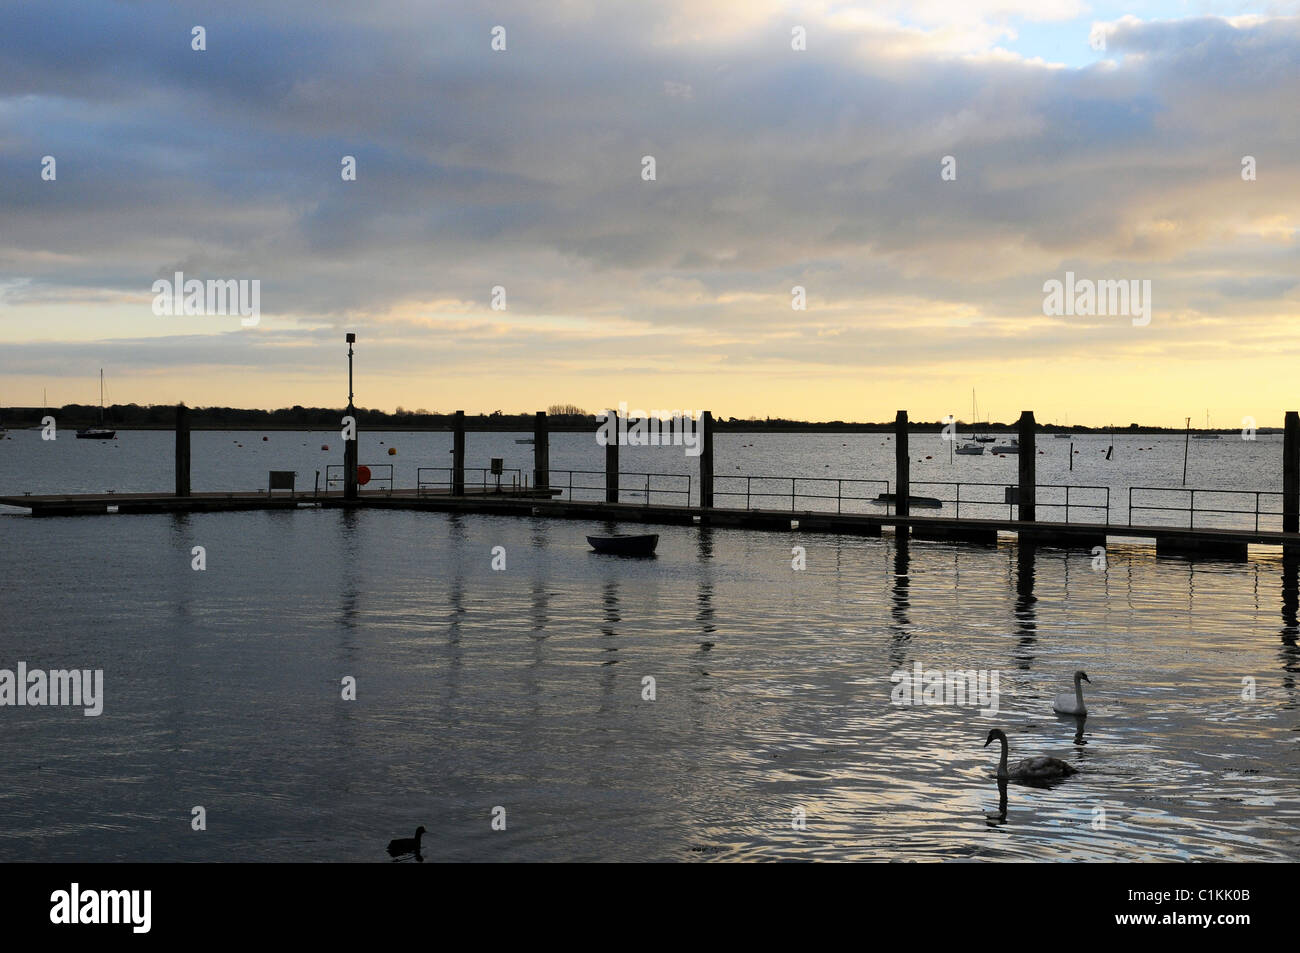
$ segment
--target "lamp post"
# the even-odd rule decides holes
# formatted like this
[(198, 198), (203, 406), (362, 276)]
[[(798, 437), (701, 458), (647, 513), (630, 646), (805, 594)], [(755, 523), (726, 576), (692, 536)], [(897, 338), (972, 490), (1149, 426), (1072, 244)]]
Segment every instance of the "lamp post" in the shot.
[(349, 332), (345, 336), (348, 347), (349, 398), (347, 415), (353, 420), (352, 439), (345, 439), (345, 458), (344, 495), (345, 499), (353, 500), (358, 498), (357, 468), (358, 464), (358, 435), (356, 431), (353, 386), (353, 345), (356, 339), (355, 333)]

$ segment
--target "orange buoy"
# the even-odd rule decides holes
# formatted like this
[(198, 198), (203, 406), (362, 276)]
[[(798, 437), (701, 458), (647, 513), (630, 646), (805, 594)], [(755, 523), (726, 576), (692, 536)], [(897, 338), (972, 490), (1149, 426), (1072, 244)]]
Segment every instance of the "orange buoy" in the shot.
[(268, 437), (267, 436), (263, 436), (262, 439), (264, 442), (268, 441)]
[(327, 451), (330, 449), (328, 445), (322, 445), (321, 448), (322, 451)]
[(396, 455), (396, 449), (392, 447), (390, 447), (387, 452), (389, 456), (393, 455)]
[(359, 485), (365, 485), (371, 480), (371, 472), (369, 468), (364, 465), (357, 466), (357, 481)]

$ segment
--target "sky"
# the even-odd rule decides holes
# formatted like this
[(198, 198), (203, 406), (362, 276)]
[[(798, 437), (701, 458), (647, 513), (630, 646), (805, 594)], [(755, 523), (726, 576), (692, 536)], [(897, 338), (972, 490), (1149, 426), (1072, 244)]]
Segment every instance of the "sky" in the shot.
[[(558, 403), (817, 419), (970, 418), (973, 390), (982, 416), (1101, 425), (1204, 423), (1273, 426), (1300, 403), (1294, 381), (1300, 349), (1300, 2), (1087, 3), (1082, 0), (883, 0), (873, 3), (674, 0), (467, 4), (334, 0), (0, 3), (0, 407), (96, 401), (103, 367), (110, 401), (260, 407), (346, 404), (346, 331), (356, 332), (356, 402), (365, 408), (523, 412)], [(196, 280), (258, 280), (259, 322), (221, 314), (157, 315), (153, 282), (179, 273)], [(1151, 282), (1149, 321), (1126, 314), (1045, 314), (1045, 285), (1068, 274), (1091, 281)], [(355, 157), (355, 181), (343, 177), (344, 156)]]

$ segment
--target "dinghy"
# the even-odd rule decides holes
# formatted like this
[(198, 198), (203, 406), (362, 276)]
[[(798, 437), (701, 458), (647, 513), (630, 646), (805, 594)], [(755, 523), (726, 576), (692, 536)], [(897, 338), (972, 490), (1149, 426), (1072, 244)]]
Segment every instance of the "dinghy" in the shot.
[(618, 534), (610, 536), (586, 536), (587, 541), (597, 553), (626, 556), (648, 556), (654, 554), (659, 538), (657, 534), (634, 535), (628, 534)]

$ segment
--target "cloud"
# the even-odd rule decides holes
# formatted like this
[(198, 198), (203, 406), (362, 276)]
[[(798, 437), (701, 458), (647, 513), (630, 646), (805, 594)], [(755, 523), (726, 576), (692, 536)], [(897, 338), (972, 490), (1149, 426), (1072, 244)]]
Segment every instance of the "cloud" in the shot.
[[(264, 326), (235, 352), (160, 327), (158, 350), (130, 360), (205, 364), (221, 353), (269, 369), (296, 362), (271, 334), (312, 336), (343, 322), (402, 339), (393, 359), (420, 353), (434, 327), (439, 351), (492, 368), (527, 355), (540, 366), (567, 367), (576, 336), (593, 351), (638, 336), (637, 366), (677, 361), (683, 335), (702, 351), (697, 362), (879, 366), (885, 359), (925, 364), (1014, 347), (1023, 356), (1085, 346), (1078, 323), (1042, 317), (1042, 281), (1063, 273), (1153, 280), (1160, 348), (1219, 347), (1228, 313), (1261, 335), (1294, 314), (1297, 252), (1300, 20), (1259, 18), (1105, 21), (1106, 61), (1067, 70), (996, 50), (996, 42), (1021, 21), (1078, 21), (1081, 44), (1091, 28), (1081, 3), (888, 3), (865, 15), (840, 4), (725, 3), (703, 15), (694, 5), (502, 4), (487, 12), (391, 2), (131, 5), (86, 0), (17, 11), (0, 43), (0, 295), (25, 314), (85, 304), (84, 339), (143, 340), (151, 280), (179, 269), (194, 277), (261, 277)], [(42, 339), (40, 320), (21, 320), (0, 367), (30, 373)], [(1094, 332), (1094, 346), (1149, 351), (1154, 339)], [(961, 314), (961, 330), (907, 335), (931, 314)], [(808, 287), (810, 311), (790, 311), (791, 285)], [(208, 51), (189, 50), (192, 24), (207, 27)], [(809, 29), (808, 51), (790, 49), (791, 24)], [(491, 52), (489, 29), (506, 25), (508, 50)], [(1241, 156), (1258, 158), (1258, 181), (1241, 180)], [(41, 182), (39, 160), (56, 156), (58, 180)], [(508, 311), (490, 310), (491, 287), (507, 288)], [(357, 181), (340, 179), (342, 156), (357, 157)], [(641, 156), (656, 157), (657, 180), (641, 180)], [(956, 158), (957, 180), (940, 180), (942, 156)], [(604, 322), (618, 334), (576, 333)]]

